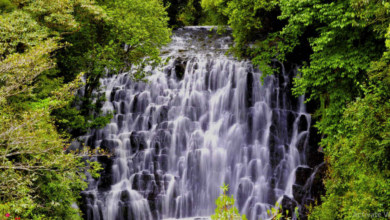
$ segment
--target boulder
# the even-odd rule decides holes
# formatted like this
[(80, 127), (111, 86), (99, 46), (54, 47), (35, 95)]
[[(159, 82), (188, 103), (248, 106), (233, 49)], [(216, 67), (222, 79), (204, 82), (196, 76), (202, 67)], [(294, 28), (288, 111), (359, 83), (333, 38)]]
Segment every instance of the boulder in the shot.
[(158, 114), (157, 123), (159, 124), (168, 120), (168, 106), (162, 106), (159, 110)]
[(185, 60), (179, 57), (179, 58), (176, 59), (174, 63), (174, 69), (176, 74), (176, 78), (179, 80), (182, 80), (184, 78), (185, 70), (186, 70), (187, 60)]
[(305, 191), (302, 186), (295, 184), (293, 186), (293, 196), (296, 201), (301, 202), (305, 195)]
[(253, 95), (254, 80), (253, 73), (249, 72), (247, 74), (247, 84), (245, 98), (245, 103), (247, 108), (249, 108), (253, 106), (255, 101)]
[[(308, 166), (313, 168), (320, 164), (324, 161), (324, 153), (320, 152), (319, 151), (319, 144), (321, 140), (321, 134), (319, 133), (317, 128), (313, 126), (310, 127), (310, 132), (309, 136), (308, 145), (306, 148), (306, 152), (307, 164)], [(314, 119), (313, 118), (312, 124), (316, 123)]]
[(147, 143), (145, 139), (145, 137), (143, 133), (134, 131), (135, 132), (132, 132), (130, 136), (131, 150), (133, 154), (139, 151), (143, 151), (143, 150), (147, 149)]
[(317, 168), (311, 187), (311, 192), (313, 199), (319, 202), (321, 201), (321, 196), (325, 195), (325, 186), (323, 180), (325, 177), (327, 168), (325, 163), (321, 163)]
[(118, 141), (114, 139), (105, 139), (101, 142), (100, 147), (102, 149), (110, 152), (114, 152), (115, 150), (119, 145)]
[(295, 175), (296, 179), (295, 180), (295, 184), (302, 186), (304, 186), (306, 182), (309, 178), (312, 173), (313, 169), (308, 167), (299, 166), (296, 170)]
[[(292, 217), (292, 213), (294, 213), (295, 209), (298, 205), (298, 203), (293, 199), (285, 195), (284, 195), (282, 199), (281, 205), (283, 210), (283, 215), (288, 217)], [(286, 214), (286, 210), (288, 210), (288, 215)]]
[(100, 179), (99, 177), (98, 187), (99, 191), (106, 191), (110, 190), (112, 182), (113, 176), (112, 171), (112, 167), (114, 163), (114, 159), (110, 157), (109, 159), (107, 156), (99, 156), (101, 157), (97, 157), (97, 160), (101, 165), (103, 169), (100, 173)]
[(307, 115), (302, 115), (304, 114), (300, 115), (298, 123), (298, 133), (302, 132), (303, 131), (307, 131), (308, 129), (308, 122), (306, 116)]

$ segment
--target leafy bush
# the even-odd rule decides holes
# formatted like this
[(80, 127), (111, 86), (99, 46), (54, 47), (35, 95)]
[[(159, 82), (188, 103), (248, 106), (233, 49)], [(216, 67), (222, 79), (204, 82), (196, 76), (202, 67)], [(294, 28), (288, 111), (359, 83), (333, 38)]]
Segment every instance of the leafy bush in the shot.
[(247, 220), (246, 216), (244, 215), (241, 216), (238, 211), (238, 210), (234, 205), (235, 201), (233, 197), (233, 195), (230, 197), (226, 195), (229, 186), (224, 184), (221, 188), (223, 192), (216, 200), (216, 203), (217, 207), (215, 210), (215, 214), (211, 216), (211, 220)]

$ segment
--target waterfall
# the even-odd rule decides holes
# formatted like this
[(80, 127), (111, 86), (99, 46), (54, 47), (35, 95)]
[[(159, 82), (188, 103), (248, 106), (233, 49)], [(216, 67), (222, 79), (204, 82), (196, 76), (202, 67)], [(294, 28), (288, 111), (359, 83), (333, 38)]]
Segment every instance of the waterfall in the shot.
[(113, 151), (116, 156), (93, 158), (103, 164), (104, 170), (99, 179), (88, 178), (90, 185), (82, 194), (85, 213), (85, 219), (96, 220), (138, 220), (210, 216), (214, 212), (216, 199), (220, 194), (223, 183), (229, 184), (229, 194), (233, 194), (239, 211), (252, 220), (269, 218), (266, 211), (283, 197), (293, 197), (293, 186), (295, 182), (295, 170), (306, 168), (305, 150), (311, 121), (310, 114), (305, 112), (304, 97), (294, 98), (291, 94), (291, 82), (296, 73), (296, 67), (287, 72), (282, 63), (275, 62), (280, 68), (280, 73), (266, 77), (261, 83), (261, 72), (248, 61), (239, 61), (225, 54), (232, 42), (229, 32), (218, 35), (208, 27), (187, 27), (174, 31), (171, 44), (164, 48), (161, 57), (168, 62), (162, 66), (155, 68), (148, 67), (144, 70), (150, 74), (145, 81), (135, 82), (129, 77), (131, 73), (124, 73), (100, 79), (107, 100), (102, 107), (104, 112), (114, 112), (114, 117), (105, 128), (93, 131), (83, 137), (85, 144), (94, 148), (98, 147)]

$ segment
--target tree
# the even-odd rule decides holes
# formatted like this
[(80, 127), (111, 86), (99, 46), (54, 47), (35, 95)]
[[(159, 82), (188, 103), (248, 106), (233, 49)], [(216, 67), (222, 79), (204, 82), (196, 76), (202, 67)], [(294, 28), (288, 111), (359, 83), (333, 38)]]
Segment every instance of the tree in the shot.
[[(390, 21), (389, 13), (390, 5), (387, 1), (366, 1), (362, 0), (334, 1), (316, 0), (312, 1), (298, 0), (263, 1), (215, 1), (203, 0), (202, 5), (207, 10), (215, 9), (226, 16), (236, 35), (236, 48), (239, 56), (250, 58), (263, 72), (263, 76), (274, 73), (275, 69), (271, 64), (274, 60), (293, 62), (301, 66), (298, 75), (294, 80), (293, 93), (298, 96), (307, 93), (308, 101), (316, 100), (320, 103), (314, 116), (318, 120), (315, 126), (324, 137), (320, 144), (324, 149), (328, 169), (325, 181), (327, 192), (322, 205), (314, 209), (311, 219), (356, 219), (355, 213), (370, 213), (381, 212), (388, 209), (388, 159), (389, 155), (387, 131), (388, 105), (388, 51), (390, 44), (388, 40)], [(281, 21), (281, 26), (268, 30), (264, 24), (275, 22), (276, 18)], [(260, 9), (271, 9), (270, 13), (277, 13), (274, 17), (268, 17), (261, 13), (254, 13)], [(255, 42), (251, 46), (247, 45), (251, 40)], [(255, 35), (262, 32), (264, 35)]]
[[(98, 4), (104, 8), (108, 18), (101, 20), (92, 20), (82, 15), (75, 16), (80, 22), (80, 29), (73, 34), (64, 36), (64, 40), (73, 46), (62, 49), (57, 56), (59, 71), (58, 76), (64, 77), (65, 82), (72, 81), (79, 72), (84, 72), (86, 81), (82, 96), (76, 97), (73, 103), (64, 108), (55, 111), (54, 115), (60, 128), (69, 132), (75, 137), (85, 134), (89, 129), (101, 128), (110, 121), (112, 114), (102, 115), (101, 108), (106, 96), (99, 94), (100, 79), (108, 74), (128, 71), (132, 68), (138, 67), (138, 71), (128, 74), (134, 80), (141, 80), (147, 75), (142, 70), (144, 66), (149, 65), (156, 66), (160, 63), (159, 48), (169, 42), (171, 31), (167, 26), (168, 19), (162, 3), (158, 0), (119, 0), (115, 1), (102, 1)], [(74, 106), (79, 106), (79, 110), (75, 110)]]
[[(27, 96), (32, 94), (31, 82), (42, 72), (54, 67), (54, 63), (50, 56), (59, 46), (56, 39), (49, 39), (29, 49), (24, 53), (15, 53), (0, 62), (0, 158), (0, 214), (10, 213), (11, 217), (18, 216), (37, 219), (46, 218), (55, 218), (59, 219), (70, 218), (75, 219), (79, 218), (77, 210), (70, 207), (78, 198), (78, 192), (86, 187), (84, 171), (86, 167), (77, 155), (64, 153), (67, 140), (57, 133), (56, 129), (50, 117), (50, 110), (63, 106), (78, 86), (78, 82), (71, 83), (58, 90), (52, 92), (53, 96), (40, 102), (28, 103), (28, 110), (22, 111), (13, 107), (12, 98), (22, 93)], [(97, 163), (89, 163), (89, 166), (98, 168)], [(93, 175), (97, 175), (94, 170), (90, 170)]]
[[(390, 88), (390, 82), (389, 55), (386, 50), (380, 60), (371, 63), (368, 73), (369, 81), (366, 83), (358, 85), (365, 95), (348, 104), (340, 121), (342, 129), (339, 129), (337, 134), (332, 137), (328, 137), (323, 141), (326, 145), (325, 151), (327, 156), (327, 161), (329, 169), (325, 182), (327, 191), (323, 199), (323, 204), (315, 208), (310, 219), (335, 219), (341, 218), (345, 219), (368, 218), (374, 217), (375, 213), (379, 213), (379, 217), (384, 217), (390, 207), (388, 202), (390, 198), (389, 171), (390, 164), (388, 159), (390, 155), (389, 142), (389, 125), (390, 105), (388, 92)], [(388, 50), (390, 45), (388, 44), (389, 40), (385, 40)], [(383, 5), (387, 7), (390, 5)]]
[[(69, 46), (61, 37), (75, 33), (80, 30), (80, 24), (74, 16), (76, 14), (97, 21), (106, 19), (106, 13), (92, 1), (85, 0), (65, 1), (36, 1), (0, 1), (1, 14), (0, 19), (0, 213), (3, 217), (7, 212), (10, 217), (36, 219), (79, 219), (81, 213), (71, 205), (77, 201), (80, 191), (87, 186), (84, 172), (88, 170), (93, 177), (97, 177), (100, 166), (95, 162), (90, 162), (77, 153), (64, 153), (70, 138), (65, 134), (59, 134), (51, 116), (52, 111), (68, 104), (71, 100), (75, 92), (81, 85), (80, 81), (81, 77), (78, 73), (65, 84), (61, 78), (51, 81), (44, 77), (53, 74), (58, 77), (57, 73), (55, 56), (59, 49)], [(48, 92), (45, 82), (50, 84)]]

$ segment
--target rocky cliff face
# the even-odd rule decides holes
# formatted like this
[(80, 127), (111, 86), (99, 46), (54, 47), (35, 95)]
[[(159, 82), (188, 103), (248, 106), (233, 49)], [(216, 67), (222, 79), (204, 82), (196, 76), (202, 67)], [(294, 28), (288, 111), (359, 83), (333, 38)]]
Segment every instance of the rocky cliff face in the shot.
[[(317, 151), (320, 138), (312, 126), (313, 122), (309, 113), (311, 106), (304, 105), (304, 97), (294, 98), (291, 93), (292, 78), (296, 75), (297, 66), (288, 64), (274, 63), (280, 67), (280, 73), (267, 77), (262, 84), (260, 80), (261, 72), (246, 61), (238, 61), (224, 54), (232, 43), (229, 32), (219, 36), (208, 27), (188, 27), (174, 32), (172, 43), (164, 49), (161, 56), (168, 61), (165, 65), (156, 69), (146, 68), (150, 75), (147, 82), (133, 82), (129, 72), (101, 79), (107, 101), (103, 106), (103, 111), (113, 111), (115, 115), (110, 124), (103, 129), (94, 131), (81, 138), (87, 146), (104, 148), (115, 153), (114, 157), (94, 157), (104, 168), (99, 179), (89, 178), (89, 188), (82, 193), (82, 209), (85, 214), (85, 219), (138, 219), (183, 218), (187, 217), (208, 216), (213, 213), (215, 207), (214, 202), (220, 193), (219, 187), (224, 183), (229, 184), (229, 193), (234, 195), (240, 212), (247, 215), (249, 219), (268, 218), (266, 211), (278, 201), (285, 209), (293, 213), (296, 206), (300, 207), (300, 219), (305, 219), (306, 208), (302, 205), (313, 202), (322, 190), (321, 175), (324, 168), (322, 155)], [(75, 149), (81, 146), (75, 142), (70, 149)]]

